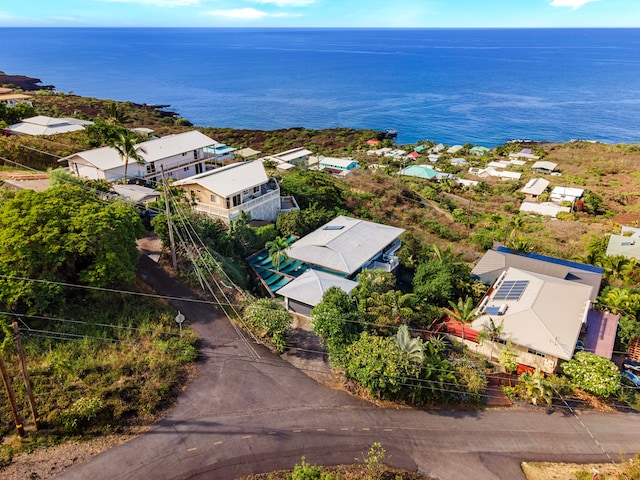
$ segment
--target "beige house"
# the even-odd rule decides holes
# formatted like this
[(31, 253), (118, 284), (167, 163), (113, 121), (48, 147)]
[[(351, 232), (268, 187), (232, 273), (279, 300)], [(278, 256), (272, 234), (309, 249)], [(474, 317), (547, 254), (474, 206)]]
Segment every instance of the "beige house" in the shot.
[(541, 178), (533, 178), (519, 191), (525, 195), (525, 201), (531, 201), (536, 200), (541, 194), (545, 192), (548, 187), (550, 183), (549, 181)]
[(257, 161), (236, 163), (212, 170), (177, 181), (173, 185), (183, 189), (193, 204), (193, 209), (219, 219), (228, 223), (239, 215), (242, 210), (249, 213), (254, 220), (275, 221), (279, 213), (299, 209), (294, 197), (281, 197), (279, 185), (275, 180), (268, 177), (262, 163)]

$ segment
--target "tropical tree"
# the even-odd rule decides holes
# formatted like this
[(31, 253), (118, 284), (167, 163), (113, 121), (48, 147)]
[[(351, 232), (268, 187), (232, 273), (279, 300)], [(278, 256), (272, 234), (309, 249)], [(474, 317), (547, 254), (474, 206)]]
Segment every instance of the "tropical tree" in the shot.
[(605, 255), (600, 259), (599, 264), (604, 270), (607, 280), (617, 279), (622, 280), (626, 271), (628, 272), (629, 259), (621, 255), (612, 256), (610, 255)]
[(421, 363), (424, 359), (424, 344), (420, 338), (412, 338), (409, 329), (407, 325), (401, 325), (398, 329), (395, 339), (398, 348), (408, 356), (412, 362)]
[(549, 382), (538, 368), (534, 373), (526, 371), (521, 374), (519, 378), (518, 390), (525, 399), (529, 401), (534, 405), (537, 405), (539, 401), (544, 401), (550, 407), (552, 403), (553, 391)]
[(379, 269), (374, 270), (370, 269), (366, 269), (358, 274), (356, 278), (358, 285), (353, 292), (357, 300), (359, 309), (363, 312), (367, 312), (368, 302), (369, 298), (375, 293), (383, 294), (393, 289), (396, 282), (396, 278), (392, 273)]
[(137, 145), (138, 137), (129, 132), (119, 132), (115, 138), (111, 140), (110, 145), (112, 147), (117, 151), (120, 157), (124, 162), (124, 180), (127, 181), (127, 173), (129, 161), (133, 160), (142, 164), (143, 158), (139, 152), (146, 153), (143, 147)]
[(243, 313), (245, 321), (258, 330), (260, 335), (269, 337), (279, 353), (283, 353), (286, 346), (287, 330), (291, 325), (293, 320), (291, 315), (282, 304), (278, 303), (271, 299), (263, 298), (256, 301), (246, 307)]
[(449, 303), (449, 308), (443, 308), (443, 309), (447, 316), (460, 324), (462, 329), (462, 339), (464, 340), (465, 325), (471, 323), (476, 314), (476, 311), (472, 297), (466, 297), (465, 300), (459, 297), (457, 303), (450, 300)]
[(282, 262), (286, 262), (288, 258), (288, 255), (286, 251), (289, 247), (289, 243), (287, 238), (278, 236), (274, 240), (270, 241), (265, 244), (265, 248), (268, 249), (268, 253), (272, 262), (278, 272)]
[(518, 368), (517, 355), (513, 347), (511, 339), (508, 339), (506, 343), (501, 350), (499, 357), (499, 364), (504, 368), (506, 372), (511, 373), (515, 372)]
[(112, 125), (119, 125), (130, 122), (131, 120), (123, 109), (119, 107), (116, 102), (110, 102), (108, 108), (106, 116), (106, 122)]
[(503, 329), (504, 321), (502, 321), (497, 325), (492, 317), (489, 317), (489, 321), (483, 327), (478, 337), (482, 340), (487, 339), (491, 341), (490, 362), (494, 361), (493, 360), (493, 354), (495, 346), (495, 341), (499, 339), (502, 333)]
[(417, 297), (411, 293), (405, 293), (396, 290), (392, 290), (384, 293), (373, 292), (368, 301), (366, 315), (367, 319), (373, 322), (379, 328), (381, 326), (396, 325), (400, 323), (407, 323), (411, 321), (416, 313), (415, 309), (417, 302)]

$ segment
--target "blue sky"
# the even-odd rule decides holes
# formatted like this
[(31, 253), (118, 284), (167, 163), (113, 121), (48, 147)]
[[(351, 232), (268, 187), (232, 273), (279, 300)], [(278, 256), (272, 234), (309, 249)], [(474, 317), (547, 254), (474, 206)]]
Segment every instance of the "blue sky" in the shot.
[(0, 26), (71, 27), (129, 26), (134, 27), (411, 27), (428, 28), (451, 27), (640, 27), (640, 0), (21, 0), (0, 2)]

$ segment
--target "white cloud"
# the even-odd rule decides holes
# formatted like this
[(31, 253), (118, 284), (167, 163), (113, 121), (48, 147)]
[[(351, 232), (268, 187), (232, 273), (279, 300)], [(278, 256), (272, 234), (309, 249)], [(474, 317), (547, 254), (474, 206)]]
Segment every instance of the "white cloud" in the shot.
[(236, 19), (244, 19), (251, 20), (260, 19), (269, 15), (267, 12), (262, 11), (252, 8), (242, 8), (238, 9), (230, 9), (222, 10), (222, 9), (205, 12), (207, 15), (223, 17), (231, 18)]
[(296, 7), (307, 6), (315, 3), (315, 0), (253, 0), (254, 2), (262, 4), (274, 4), (280, 7)]
[(561, 7), (570, 7), (575, 10), (588, 3), (594, 2), (599, 0), (552, 0), (550, 6)]
[(101, 0), (108, 3), (132, 3), (139, 4), (156, 6), (161, 7), (177, 7), (198, 5), (200, 2), (200, 0)]

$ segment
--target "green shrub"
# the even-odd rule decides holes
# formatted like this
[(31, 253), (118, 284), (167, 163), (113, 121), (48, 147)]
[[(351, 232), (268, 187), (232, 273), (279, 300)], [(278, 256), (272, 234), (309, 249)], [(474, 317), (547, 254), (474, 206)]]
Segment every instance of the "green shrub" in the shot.
[(250, 325), (256, 329), (258, 329), (261, 336), (270, 338), (279, 353), (283, 353), (286, 346), (286, 334), (287, 330), (291, 325), (293, 320), (291, 314), (280, 304), (270, 299), (263, 298), (246, 307), (244, 313), (244, 320)]
[(572, 384), (588, 392), (606, 397), (616, 393), (620, 385), (621, 375), (616, 365), (606, 358), (587, 352), (577, 352), (572, 359), (563, 365), (563, 371), (570, 379)]
[(59, 417), (62, 429), (68, 432), (75, 432), (90, 425), (93, 420), (104, 410), (104, 403), (100, 398), (94, 397), (81, 397), (73, 403), (70, 408), (62, 412)]

